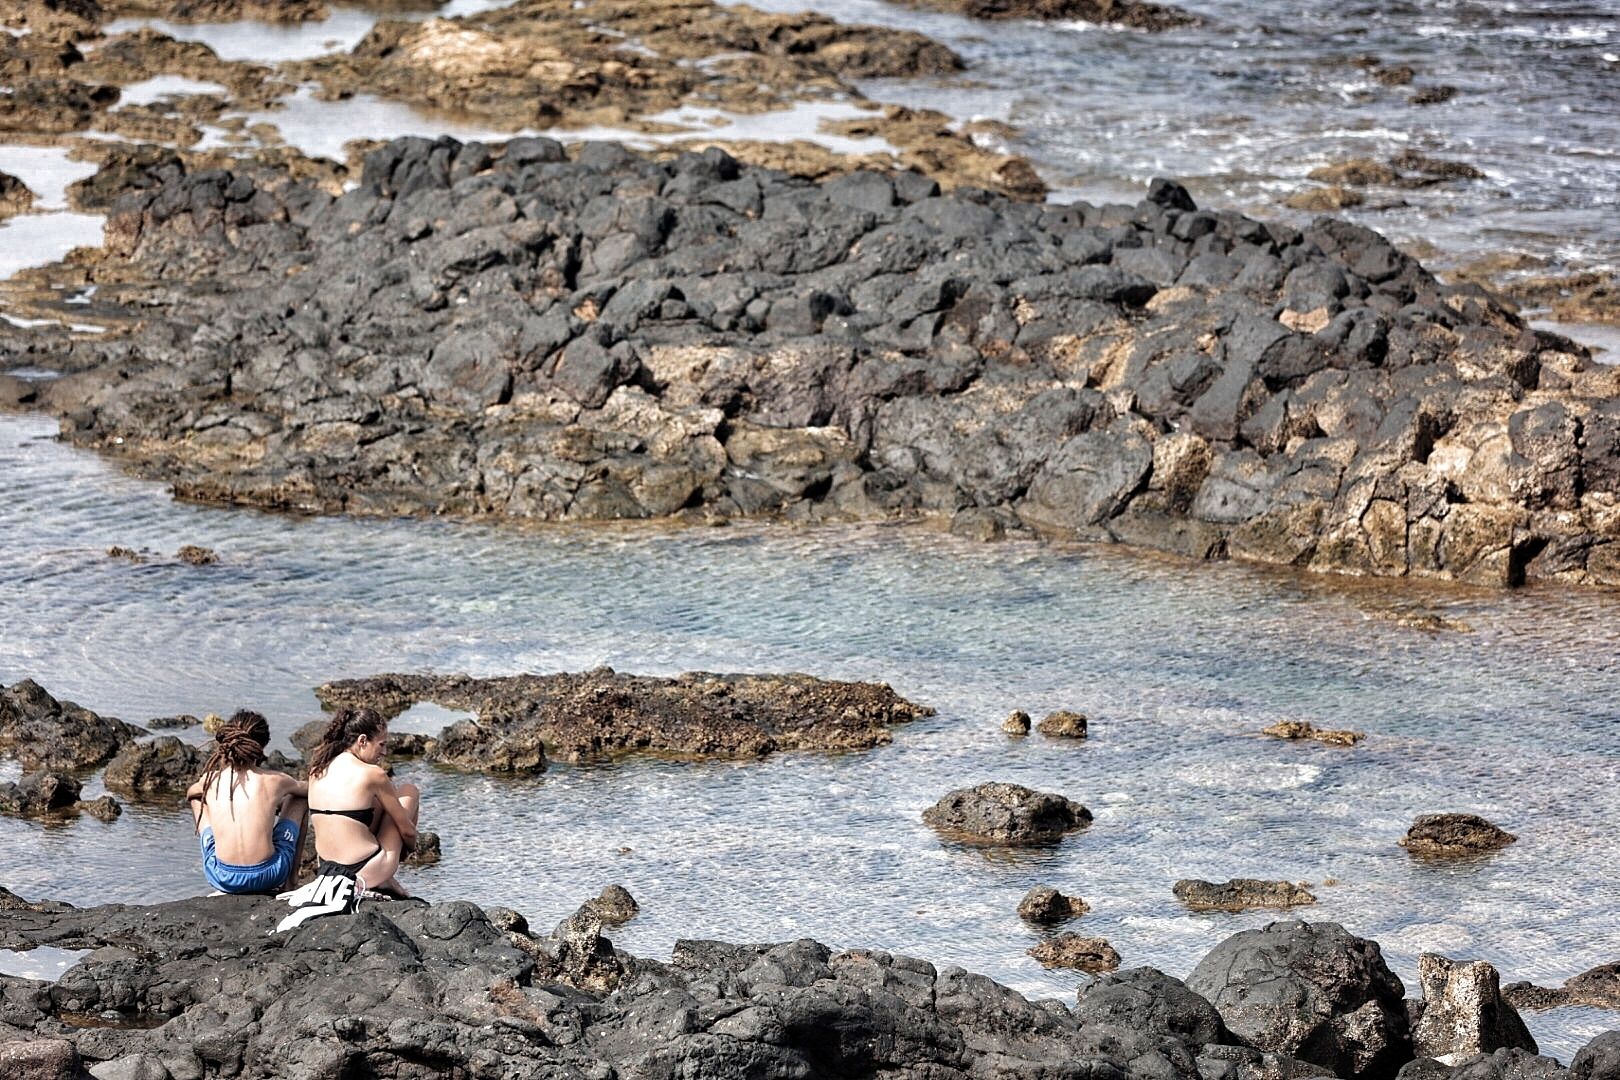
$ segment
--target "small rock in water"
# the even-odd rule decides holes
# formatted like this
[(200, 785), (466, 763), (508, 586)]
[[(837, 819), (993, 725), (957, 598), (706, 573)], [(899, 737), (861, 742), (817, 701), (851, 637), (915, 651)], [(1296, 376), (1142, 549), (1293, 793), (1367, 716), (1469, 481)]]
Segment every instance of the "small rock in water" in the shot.
[(155, 718), (146, 721), (145, 726), (153, 730), (170, 729), (179, 729), (193, 727), (203, 722), (197, 717), (186, 713), (171, 716)]
[(403, 865), (410, 867), (421, 867), (434, 865), (440, 862), (442, 855), (441, 839), (437, 833), (424, 830), (419, 830), (415, 849), (403, 860)]
[(1423, 1007), (1412, 1033), (1415, 1054), (1451, 1063), (1476, 1054), (1487, 1054), (1503, 1048), (1515, 1048), (1537, 1053), (1537, 1044), (1513, 1007), (1501, 997), (1498, 971), (1483, 961), (1459, 963), (1437, 954), (1426, 953), (1419, 956), (1419, 976), (1423, 991)]
[(961, 839), (982, 843), (1010, 845), (1050, 843), (1060, 840), (1067, 833), (1090, 824), (1092, 816), (1087, 808), (1059, 794), (1038, 792), (1016, 784), (990, 782), (952, 791), (923, 813), (924, 822), (937, 829)]
[(0, 814), (18, 817), (34, 818), (57, 814), (74, 809), (81, 789), (78, 781), (68, 774), (54, 771), (42, 771), (25, 775), (16, 783), (0, 783)]
[(77, 802), (74, 807), (76, 811), (105, 822), (109, 823), (121, 816), (122, 806), (116, 799), (109, 795), (103, 795), (94, 800)]
[(1409, 99), (1413, 105), (1427, 105), (1445, 103), (1454, 98), (1458, 92), (1456, 86), (1446, 85), (1438, 85), (1421, 89)]
[(1221, 884), (1195, 879), (1185, 879), (1177, 882), (1173, 889), (1175, 896), (1185, 904), (1196, 910), (1237, 912), (1254, 908), (1283, 908), (1316, 903), (1316, 898), (1307, 888), (1291, 882), (1246, 879), (1233, 879)]
[(587, 902), (585, 906), (604, 923), (611, 925), (618, 925), (629, 921), (639, 913), (639, 905), (626, 888), (616, 884), (610, 884), (604, 888), (599, 896)]
[(1262, 734), (1276, 738), (1292, 741), (1303, 740), (1311, 740), (1330, 745), (1343, 746), (1354, 746), (1365, 738), (1365, 733), (1349, 730), (1318, 729), (1308, 722), (1296, 721), (1281, 721), (1262, 729)]
[[(219, 714), (215, 713), (208, 713), (203, 719), (202, 724), (205, 732), (211, 735), (217, 735), (219, 731), (225, 723), (225, 718)], [(296, 732), (294, 737), (296, 740)]]
[(1037, 725), (1037, 729), (1041, 734), (1051, 737), (1082, 739), (1087, 737), (1087, 717), (1083, 714), (1071, 711), (1061, 710), (1049, 714)]
[(1516, 841), (1517, 837), (1478, 815), (1446, 813), (1419, 816), (1398, 844), (1414, 854), (1445, 857), (1465, 855), (1499, 849)]
[(1094, 972), (1116, 971), (1120, 964), (1120, 956), (1105, 939), (1098, 937), (1086, 937), (1066, 931), (1031, 948), (1027, 953), (1047, 968), (1063, 968)]
[(0, 221), (27, 211), (33, 204), (34, 194), (29, 188), (14, 176), (0, 171)]
[(216, 564), (219, 560), (217, 553), (210, 549), (195, 545), (187, 544), (178, 549), (176, 556), (179, 560), (193, 566), (200, 566)]
[(1008, 735), (1020, 736), (1026, 735), (1030, 732), (1032, 724), (1031, 718), (1028, 713), (1019, 710), (1011, 713), (1001, 724), (1001, 730)]
[(120, 559), (137, 564), (146, 562), (145, 556), (138, 551), (130, 548), (115, 545), (107, 548), (106, 555), (110, 558)]
[(1031, 922), (1050, 925), (1070, 920), (1090, 911), (1090, 907), (1082, 898), (1063, 895), (1057, 889), (1047, 886), (1035, 886), (1025, 894), (1017, 909), (1020, 917)]

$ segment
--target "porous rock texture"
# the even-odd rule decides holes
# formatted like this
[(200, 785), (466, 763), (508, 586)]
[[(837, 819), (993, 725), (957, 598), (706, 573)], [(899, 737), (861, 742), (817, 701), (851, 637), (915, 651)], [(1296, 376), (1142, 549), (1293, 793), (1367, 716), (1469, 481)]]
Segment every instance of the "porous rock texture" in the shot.
[(1316, 898), (1308, 889), (1292, 882), (1239, 878), (1220, 883), (1187, 878), (1176, 883), (1173, 888), (1174, 895), (1185, 904), (1196, 910), (1240, 911), (1255, 908), (1283, 908), (1316, 903)]
[(72, 702), (57, 700), (33, 680), (25, 679), (0, 689), (0, 757), (18, 760), (25, 769), (78, 770), (92, 768), (110, 760), (124, 747), (146, 731), (110, 717), (103, 717)]
[(1620, 583), (1620, 368), (1599, 367), (1568, 341), (1526, 328), (1475, 286), (1444, 286), (1372, 231), (1324, 218), (1304, 232), (1197, 209), (1181, 187), (1159, 182), (1138, 207), (1040, 206), (972, 192), (944, 195), (920, 175), (857, 172), (819, 184), (740, 164), (718, 150), (658, 162), (609, 144), (589, 144), (573, 161), (547, 139), (515, 140), (503, 148), (404, 138), (367, 155), (363, 183), (337, 198), (316, 186), (209, 170), (175, 175), (119, 201), (107, 225), (108, 255), (89, 276), (144, 281), (138, 331), (56, 348), (53, 367), (79, 372), (38, 391), (72, 441), (105, 449), (187, 497), (290, 510), (582, 519), (780, 515), (805, 521), (944, 514), (971, 536), (1026, 529), (1351, 573), (1451, 577), (1503, 585), (1532, 578)]
[(1457, 962), (1436, 954), (1426, 953), (1419, 956), (1419, 977), (1423, 992), (1422, 1004), (1412, 1031), (1414, 1050), (1418, 1055), (1451, 1064), (1507, 1047), (1537, 1053), (1537, 1043), (1512, 1005), (1501, 997), (1498, 971), (1485, 961)]
[(977, 843), (1003, 845), (1047, 844), (1061, 840), (1063, 836), (1090, 823), (1092, 816), (1087, 808), (1060, 794), (1041, 792), (1016, 784), (988, 781), (975, 786), (951, 791), (922, 813), (923, 822), (956, 839)]
[(127, 795), (151, 799), (181, 794), (201, 774), (206, 757), (202, 750), (173, 736), (160, 736), (154, 739), (126, 744), (108, 764), (104, 779), (108, 787)]
[(1525, 982), (1515, 983), (1503, 988), (1503, 997), (1517, 1008), (1538, 1010), (1568, 1005), (1620, 1009), (1620, 961), (1597, 966), (1570, 978), (1559, 988), (1544, 988)]
[(83, 813), (110, 822), (120, 816), (122, 808), (116, 800), (106, 794), (88, 802), (80, 799), (81, 787), (77, 779), (68, 774), (52, 771), (40, 771), (23, 775), (18, 782), (0, 782), (0, 814), (17, 817), (48, 819), (62, 818)]
[(453, 724), (421, 747), (428, 760), (475, 772), (531, 772), (543, 769), (547, 756), (578, 762), (642, 750), (691, 757), (748, 758), (783, 750), (863, 750), (892, 741), (890, 726), (932, 714), (932, 709), (905, 700), (885, 684), (832, 681), (805, 675), (721, 675), (697, 672), (670, 678), (622, 674), (605, 667), (579, 674), (529, 675), (490, 678), (394, 674), (327, 683), (315, 690), (324, 707), (367, 706), (391, 718), (420, 701), (476, 712), (478, 717)]
[(34, 194), (24, 183), (8, 173), (0, 172), (0, 222), (29, 209), (34, 202)]
[(1186, 981), (1188, 988), (1211, 1001), (1234, 1036), (1260, 1049), (1307, 1060), (1345, 1078), (1385, 1078), (1413, 1056), (1402, 982), (1387, 968), (1377, 943), (1354, 936), (1337, 924), (1287, 921), (1233, 935), (1204, 958)]
[(92, 950), (55, 983), (0, 976), (5, 1001), (0, 1047), (65, 1038), (84, 1065), (116, 1075), (324, 1080), (363, 1076), (484, 1080), (550, 1077), (888, 1077), (900, 1080), (994, 1077), (1004, 1080), (1259, 1080), (1312, 1074), (1309, 1066), (1234, 1043), (1207, 1006), (1173, 979), (1126, 972), (1073, 1013), (1058, 1002), (1034, 1003), (982, 976), (860, 948), (838, 954), (810, 940), (772, 946), (678, 941), (667, 964), (616, 951), (585, 908), (547, 934), (532, 934), (523, 915), (464, 902), (365, 904), (357, 915), (319, 918), (287, 936), (267, 933), (288, 909), (270, 897), (209, 897), (147, 907), (111, 906), (82, 910), (55, 903), (29, 903), (0, 889), (0, 948), (56, 947)]
[(1414, 854), (1441, 858), (1471, 855), (1495, 850), (1515, 842), (1517, 837), (1484, 818), (1474, 814), (1445, 813), (1419, 816), (1398, 843)]
[(1055, 924), (1070, 920), (1090, 911), (1090, 907), (1081, 897), (1065, 895), (1051, 886), (1033, 886), (1020, 901), (1017, 911), (1020, 917), (1031, 922), (1041, 924)]
[(1198, 24), (1198, 18), (1180, 8), (1137, 0), (903, 0), (908, 3), (952, 12), (975, 18), (995, 20), (1018, 19), (1077, 21), (1122, 26), (1138, 30), (1159, 31)]

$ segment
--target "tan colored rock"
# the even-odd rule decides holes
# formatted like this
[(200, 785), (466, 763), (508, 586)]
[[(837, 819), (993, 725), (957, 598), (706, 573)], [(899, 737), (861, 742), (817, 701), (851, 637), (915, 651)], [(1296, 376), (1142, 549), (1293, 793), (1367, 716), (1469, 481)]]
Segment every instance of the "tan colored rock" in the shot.
[(1087, 737), (1088, 720), (1084, 714), (1066, 710), (1061, 710), (1049, 714), (1039, 722), (1036, 729), (1043, 735), (1056, 738), (1083, 739)]
[(1028, 954), (1036, 959), (1043, 967), (1069, 969), (1091, 972), (1103, 972), (1117, 970), (1121, 962), (1120, 956), (1105, 939), (1098, 937), (1086, 937), (1066, 931), (1029, 949)]
[(1499, 849), (1515, 842), (1518, 838), (1478, 815), (1446, 813), (1420, 816), (1398, 843), (1412, 854), (1445, 857), (1475, 854)]
[(1337, 746), (1354, 746), (1366, 737), (1364, 733), (1350, 730), (1339, 730), (1319, 729), (1308, 722), (1296, 721), (1280, 721), (1262, 729), (1262, 734), (1275, 738), (1291, 741), (1309, 740)]
[(1012, 713), (1001, 723), (1001, 730), (1007, 734), (1017, 736), (1027, 735), (1031, 729), (1031, 718), (1028, 713), (1019, 710)]
[(1306, 189), (1289, 195), (1284, 201), (1287, 206), (1294, 209), (1320, 212), (1341, 210), (1361, 205), (1366, 200), (1359, 192), (1341, 185), (1331, 185), (1322, 187)]

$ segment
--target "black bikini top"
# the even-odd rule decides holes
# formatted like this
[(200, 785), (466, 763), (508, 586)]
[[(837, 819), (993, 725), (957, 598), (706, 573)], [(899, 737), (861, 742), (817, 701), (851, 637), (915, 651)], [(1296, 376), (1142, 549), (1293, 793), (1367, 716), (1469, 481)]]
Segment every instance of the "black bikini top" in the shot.
[(308, 812), (313, 815), (318, 814), (333, 815), (346, 817), (367, 825), (371, 822), (374, 812), (373, 808), (339, 810), (341, 809), (318, 809), (311, 807)]

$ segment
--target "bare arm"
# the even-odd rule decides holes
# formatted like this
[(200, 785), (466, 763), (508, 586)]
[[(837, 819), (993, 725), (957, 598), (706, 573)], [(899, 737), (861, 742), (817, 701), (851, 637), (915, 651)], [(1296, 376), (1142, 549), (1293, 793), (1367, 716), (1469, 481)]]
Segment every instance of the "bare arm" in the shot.
[(204, 789), (200, 780), (188, 787), (185, 794), (187, 807), (194, 819), (194, 826), (200, 829), (203, 815), (206, 810)]
[(382, 770), (378, 768), (372, 781), (372, 791), (378, 801), (399, 830), (402, 839), (406, 848), (413, 848), (417, 838), (417, 827), (400, 801), (392, 781)]

